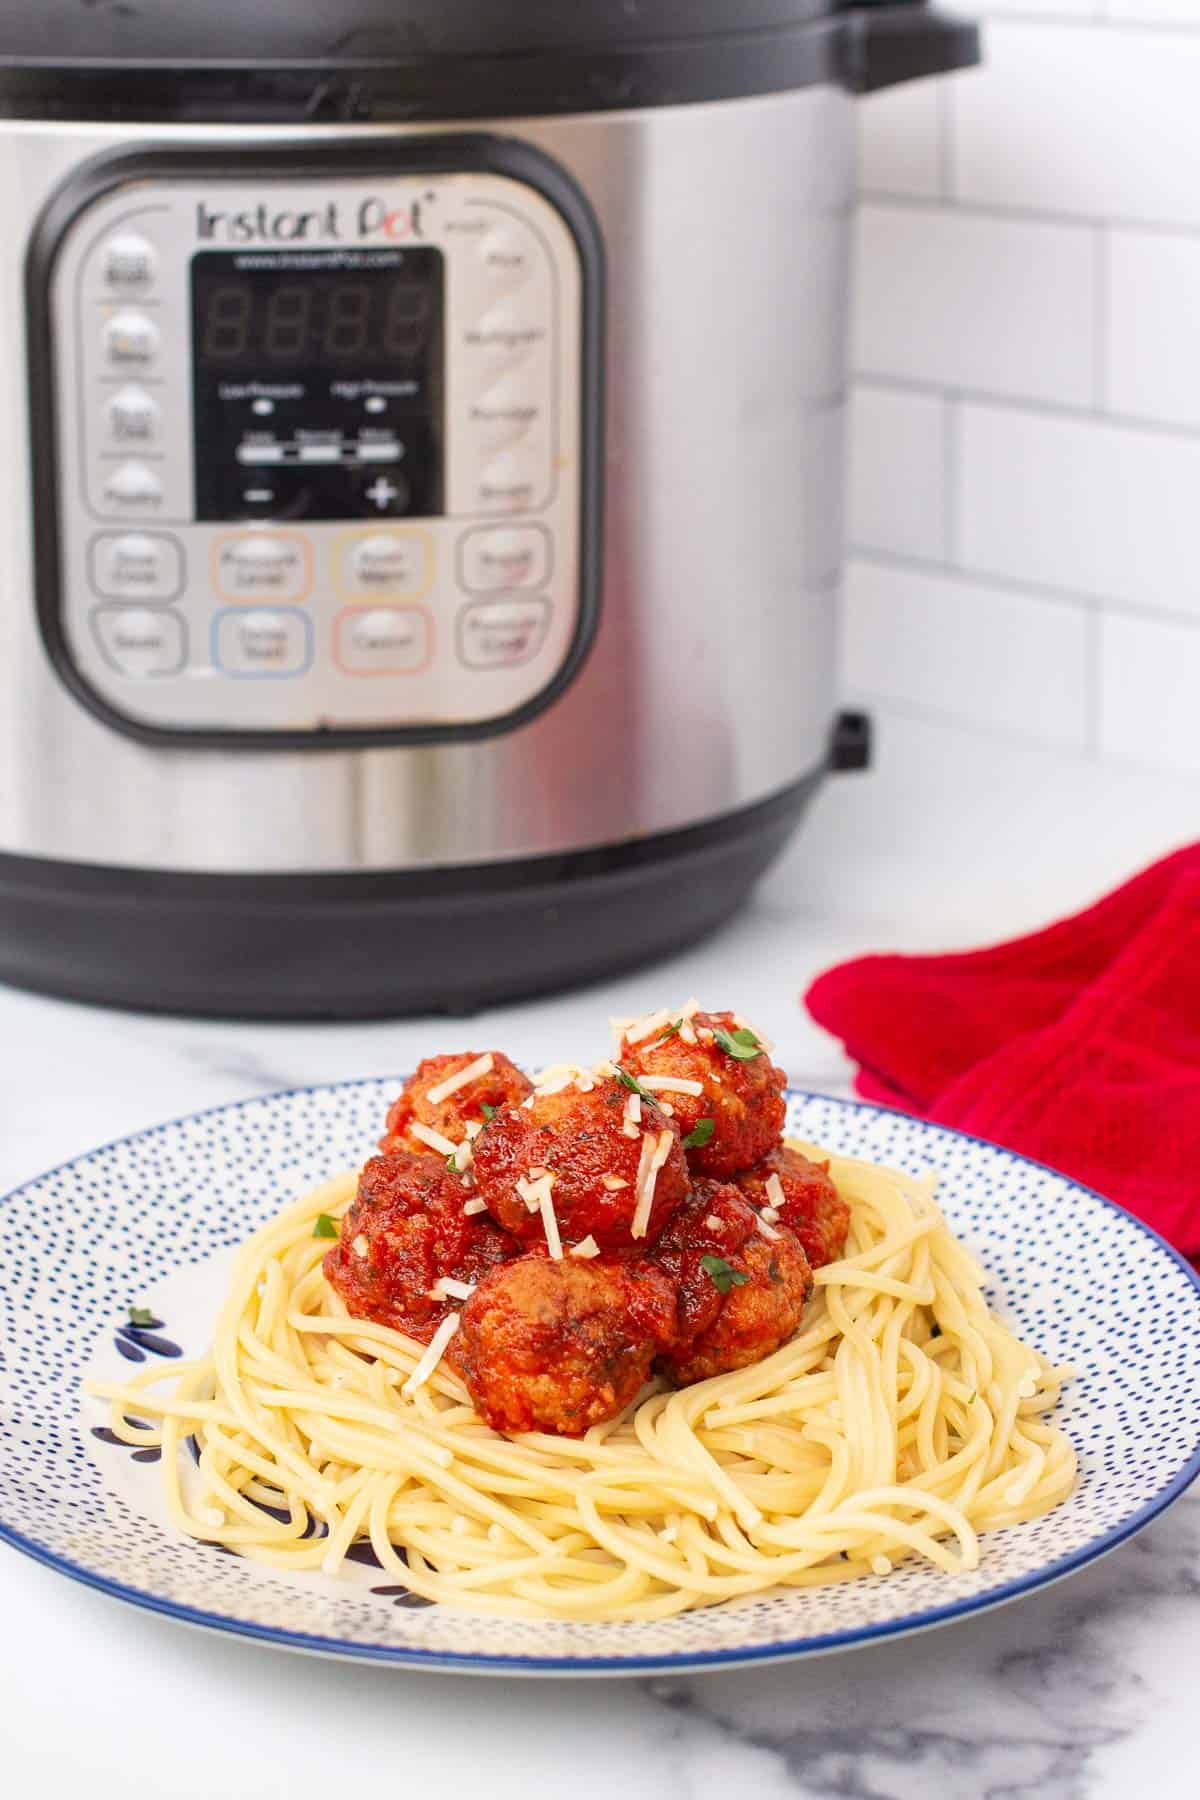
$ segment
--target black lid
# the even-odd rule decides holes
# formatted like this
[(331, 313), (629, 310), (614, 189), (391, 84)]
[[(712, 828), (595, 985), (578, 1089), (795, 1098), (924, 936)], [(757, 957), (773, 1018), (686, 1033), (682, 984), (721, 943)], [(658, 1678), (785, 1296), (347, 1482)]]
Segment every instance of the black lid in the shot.
[[(0, 0), (0, 111), (11, 116), (161, 119), (456, 119), (650, 106), (775, 91), (829, 80), (862, 87), (860, 20), (882, 18), (867, 0), (682, 0)], [(904, 77), (978, 60), (974, 27), (938, 18), (939, 49), (928, 46)], [(885, 9), (926, 28), (933, 22), (921, 0), (904, 0)]]

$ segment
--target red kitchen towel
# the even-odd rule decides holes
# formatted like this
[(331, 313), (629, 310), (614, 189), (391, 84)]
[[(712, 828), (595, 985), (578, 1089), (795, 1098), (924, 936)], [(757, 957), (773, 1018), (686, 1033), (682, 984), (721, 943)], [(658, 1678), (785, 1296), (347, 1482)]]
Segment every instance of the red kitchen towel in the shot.
[(859, 1092), (998, 1142), (1062, 1170), (1125, 1205), (1188, 1255), (1200, 1256), (1200, 845), (1167, 859), (1089, 910), (1029, 938), (970, 955), (939, 957), (867, 957), (829, 972), (816, 981), (807, 999), (815, 1018), (842, 1037), (863, 1063)]

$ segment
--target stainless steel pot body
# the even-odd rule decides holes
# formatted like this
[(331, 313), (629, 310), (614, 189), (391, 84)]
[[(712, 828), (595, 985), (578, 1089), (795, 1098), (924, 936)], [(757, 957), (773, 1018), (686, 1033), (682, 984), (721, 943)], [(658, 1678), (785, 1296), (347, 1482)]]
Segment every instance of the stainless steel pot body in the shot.
[[(835, 700), (849, 232), (853, 182), (852, 100), (831, 86), (791, 94), (627, 113), (482, 123), (481, 128), (531, 143), (562, 164), (588, 196), (600, 225), (607, 260), (604, 551), (600, 624), (588, 661), (563, 695), (528, 725), (487, 741), (390, 748), (285, 751), (146, 746), (119, 734), (82, 707), (53, 670), (34, 616), (24, 266), (30, 231), (47, 198), (81, 161), (101, 150), (194, 144), (236, 160), (240, 147), (295, 139), (298, 133), (241, 127), (127, 128), (8, 123), (0, 127), (0, 760), (0, 854), (129, 868), (238, 874), (430, 869), (511, 861), (609, 845), (721, 819), (783, 790), (824, 763)], [(404, 134), (404, 128), (310, 128), (306, 143)]]

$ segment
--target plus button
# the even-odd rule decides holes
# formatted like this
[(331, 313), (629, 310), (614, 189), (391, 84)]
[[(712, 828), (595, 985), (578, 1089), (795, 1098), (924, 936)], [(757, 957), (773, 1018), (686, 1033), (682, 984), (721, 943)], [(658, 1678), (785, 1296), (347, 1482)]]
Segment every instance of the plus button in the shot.
[(387, 477), (381, 474), (376, 479), (372, 485), (365, 490), (366, 495), (380, 511), (385, 510), (397, 496), (399, 490)]

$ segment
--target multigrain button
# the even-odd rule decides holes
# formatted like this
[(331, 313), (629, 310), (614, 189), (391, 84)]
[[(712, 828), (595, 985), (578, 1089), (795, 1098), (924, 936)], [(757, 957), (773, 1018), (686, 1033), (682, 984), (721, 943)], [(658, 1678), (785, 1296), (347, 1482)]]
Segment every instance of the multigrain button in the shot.
[(214, 587), (223, 598), (234, 600), (254, 600), (265, 598), (294, 601), (306, 598), (310, 584), (310, 551), (306, 540), (294, 534), (256, 532), (223, 536), (215, 541), (212, 554)]
[(119, 673), (135, 678), (160, 677), (176, 673), (183, 667), (186, 651), (186, 635), (183, 621), (176, 613), (166, 610), (103, 604), (93, 609), (91, 616), (92, 629), (104, 657)]
[(245, 677), (287, 677), (304, 673), (311, 660), (311, 628), (307, 616), (295, 607), (282, 608), (226, 609), (216, 615), (213, 628), (213, 660), (220, 670), (231, 675)]
[(175, 598), (182, 589), (184, 568), (182, 547), (175, 539), (162, 534), (138, 533), (102, 533), (93, 538), (90, 548), (90, 578), (94, 590), (107, 599), (167, 602)]
[(110, 438), (116, 443), (151, 442), (158, 436), (159, 407), (153, 397), (143, 388), (128, 385), (120, 388), (107, 402), (107, 412)]
[(154, 321), (144, 314), (130, 311), (120, 311), (108, 319), (104, 327), (104, 341), (106, 354), (110, 364), (117, 367), (148, 365), (153, 361), (159, 346), (159, 331)]
[(158, 256), (149, 241), (139, 234), (132, 232), (122, 232), (107, 241), (103, 251), (103, 266), (104, 280), (109, 287), (120, 292), (141, 292), (153, 283)]
[(102, 487), (103, 498), (110, 504), (133, 511), (150, 511), (162, 501), (162, 486), (159, 476), (147, 464), (128, 460), (105, 472)]
[(499, 590), (542, 586), (548, 580), (550, 568), (550, 539), (544, 527), (532, 524), (475, 528), (464, 534), (459, 547), (459, 576), (462, 587), (472, 592), (493, 592)]
[(341, 547), (339, 584), (347, 594), (415, 596), (425, 593), (431, 578), (431, 554), (429, 542), (423, 533), (399, 530), (373, 532), (365, 537), (344, 541)]
[(345, 673), (357, 676), (417, 673), (427, 666), (431, 653), (432, 631), (429, 617), (424, 608), (411, 606), (354, 606), (343, 608), (335, 622), (335, 659)]
[(458, 651), (461, 662), (469, 668), (484, 669), (512, 668), (530, 660), (542, 646), (550, 616), (549, 600), (540, 597), (472, 602), (463, 608), (458, 618)]
[(547, 328), (527, 308), (506, 297), (492, 305), (475, 324), (465, 328), (463, 335), (464, 346), (471, 353), (468, 370), (477, 360), (488, 374), (518, 365), (547, 342)]

